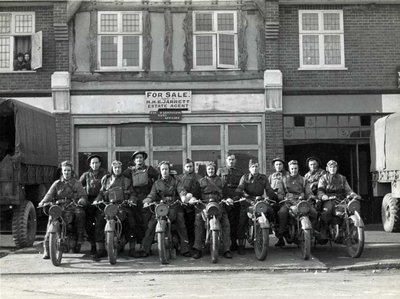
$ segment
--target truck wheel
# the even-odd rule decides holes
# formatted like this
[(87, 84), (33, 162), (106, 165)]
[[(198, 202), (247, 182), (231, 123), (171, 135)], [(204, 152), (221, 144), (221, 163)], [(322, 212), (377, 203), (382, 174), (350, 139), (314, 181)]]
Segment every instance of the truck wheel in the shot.
[(14, 211), (12, 222), (12, 231), (13, 239), (15, 243), (18, 248), (28, 247), (33, 245), (35, 238), (37, 225), (35, 208), (32, 202), (25, 200), (23, 200), (19, 206), (18, 205)]
[(400, 202), (399, 198), (394, 198), (391, 193), (389, 193), (384, 196), (382, 203), (381, 213), (383, 226), (385, 231), (390, 232), (400, 232)]

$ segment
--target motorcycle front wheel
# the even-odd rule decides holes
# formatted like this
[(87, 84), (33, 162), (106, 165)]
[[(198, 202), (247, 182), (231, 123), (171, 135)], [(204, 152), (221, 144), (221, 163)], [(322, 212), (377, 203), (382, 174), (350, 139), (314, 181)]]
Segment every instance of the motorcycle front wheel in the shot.
[(50, 258), (54, 266), (59, 266), (61, 263), (62, 258), (63, 254), (63, 249), (61, 245), (61, 233), (59, 232), (51, 232), (49, 238), (49, 244)]
[(165, 232), (160, 232), (158, 233), (157, 234), (157, 240), (159, 255), (160, 260), (161, 264), (168, 264), (169, 262), (169, 248), (167, 248), (167, 243), (165, 235)]
[(107, 231), (106, 234), (106, 248), (107, 250), (109, 263), (112, 265), (116, 264), (117, 255), (117, 251), (115, 239), (115, 232), (113, 231)]
[(311, 230), (309, 229), (301, 229), (300, 234), (300, 247), (302, 255), (302, 257), (304, 260), (308, 260), (310, 258), (311, 254), (311, 246), (312, 242), (311, 237)]
[(210, 247), (211, 255), (211, 259), (212, 263), (216, 263), (218, 262), (219, 248), (220, 241), (219, 236), (219, 231), (214, 230), (212, 231), (211, 232), (211, 245), (210, 243), (211, 249)]
[(349, 229), (347, 237), (345, 243), (347, 250), (348, 254), (353, 258), (357, 258), (360, 257), (363, 251), (364, 245), (365, 236), (364, 235), (364, 228), (362, 227), (357, 227), (354, 222), (351, 218), (348, 219), (349, 223)]
[(255, 236), (254, 247), (256, 258), (261, 261), (265, 260), (267, 256), (269, 243), (269, 229), (265, 228), (261, 228), (260, 224), (258, 222), (256, 225), (255, 232)]

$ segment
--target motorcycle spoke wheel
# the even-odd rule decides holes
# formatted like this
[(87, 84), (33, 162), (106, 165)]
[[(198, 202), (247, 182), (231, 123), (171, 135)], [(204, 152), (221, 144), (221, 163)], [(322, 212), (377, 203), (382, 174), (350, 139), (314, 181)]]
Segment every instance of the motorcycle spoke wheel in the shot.
[(261, 226), (257, 223), (255, 231), (256, 237), (255, 235), (254, 247), (256, 258), (261, 261), (265, 260), (267, 256), (269, 243), (269, 230), (266, 228), (261, 228)]
[(212, 263), (216, 263), (218, 262), (219, 248), (220, 239), (219, 238), (219, 232), (217, 231), (212, 231), (211, 234), (211, 259)]
[(312, 243), (311, 236), (311, 230), (307, 229), (302, 229), (300, 233), (300, 246), (302, 257), (304, 260), (308, 260), (310, 258), (311, 254), (311, 247)]
[(107, 250), (109, 263), (112, 265), (116, 264), (117, 254), (117, 250), (116, 246), (117, 242), (115, 242), (115, 232), (113, 231), (107, 231), (106, 234), (106, 248)]
[(157, 233), (157, 240), (159, 255), (160, 260), (161, 264), (168, 264), (169, 262), (169, 249), (166, 248), (167, 244), (165, 236), (165, 232), (159, 232), (161, 233)]
[(364, 246), (364, 228), (362, 227), (357, 227), (352, 219), (349, 219), (349, 231), (345, 242), (348, 254), (353, 258), (356, 258), (361, 256)]
[(52, 232), (54, 233), (50, 233), (49, 240), (49, 244), (50, 258), (54, 266), (59, 266), (61, 263), (62, 258), (63, 254), (63, 249), (61, 245), (61, 233), (59, 232)]

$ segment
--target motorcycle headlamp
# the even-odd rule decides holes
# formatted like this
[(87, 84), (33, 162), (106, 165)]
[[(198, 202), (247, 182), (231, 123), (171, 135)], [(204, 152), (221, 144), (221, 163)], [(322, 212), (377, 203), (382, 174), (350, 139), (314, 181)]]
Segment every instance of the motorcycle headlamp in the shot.
[(112, 204), (110, 204), (106, 206), (104, 210), (104, 214), (108, 217), (112, 218), (116, 216), (118, 212), (118, 205)]
[(310, 208), (310, 203), (306, 201), (302, 200), (304, 201), (300, 201), (297, 205), (298, 212), (301, 214), (307, 214), (310, 210), (311, 206)]
[(168, 215), (168, 211), (169, 209), (168, 205), (164, 203), (161, 203), (157, 205), (156, 204), (155, 213), (158, 217), (159, 216), (163, 217)]
[(359, 201), (354, 199), (352, 200), (348, 203), (348, 209), (351, 214), (352, 214), (356, 211), (360, 211), (361, 206)]
[(266, 213), (268, 208), (268, 204), (264, 202), (259, 201), (259, 202), (256, 203), (254, 208), (255, 208), (256, 213)]
[(216, 216), (220, 214), (220, 207), (218, 203), (214, 202), (211, 202), (207, 204), (206, 208), (206, 212), (208, 216)]
[(57, 205), (54, 205), (50, 207), (49, 211), (49, 215), (54, 219), (60, 218), (62, 215), (62, 209), (61, 207)]

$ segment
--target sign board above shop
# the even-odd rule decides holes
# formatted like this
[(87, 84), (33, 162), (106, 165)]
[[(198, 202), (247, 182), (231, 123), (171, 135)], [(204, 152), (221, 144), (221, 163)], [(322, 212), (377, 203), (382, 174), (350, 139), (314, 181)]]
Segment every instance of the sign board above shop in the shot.
[(151, 111), (149, 112), (150, 120), (155, 121), (178, 121), (182, 119), (182, 113), (181, 111), (167, 110), (161, 110), (157, 111)]
[(181, 111), (191, 111), (192, 95), (191, 91), (145, 91), (145, 108), (147, 113), (160, 110), (164, 111), (168, 110)]

